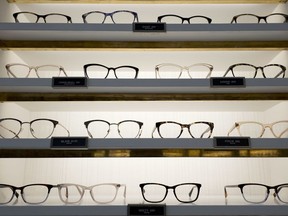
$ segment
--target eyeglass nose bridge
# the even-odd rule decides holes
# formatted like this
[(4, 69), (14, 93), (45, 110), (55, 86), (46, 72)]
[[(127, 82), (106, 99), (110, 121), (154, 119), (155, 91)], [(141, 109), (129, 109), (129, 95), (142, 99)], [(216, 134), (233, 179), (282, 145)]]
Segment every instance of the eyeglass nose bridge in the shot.
[[(113, 70), (114, 77), (117, 78), (116, 72), (115, 68), (110, 67), (109, 69), (108, 67), (108, 72), (106, 77), (104, 78), (108, 78), (111, 70), (112, 72)], [(114, 124), (116, 123), (112, 123), (112, 124), (110, 122), (110, 125)], [(111, 18), (112, 18), (112, 17), (111, 16)]]

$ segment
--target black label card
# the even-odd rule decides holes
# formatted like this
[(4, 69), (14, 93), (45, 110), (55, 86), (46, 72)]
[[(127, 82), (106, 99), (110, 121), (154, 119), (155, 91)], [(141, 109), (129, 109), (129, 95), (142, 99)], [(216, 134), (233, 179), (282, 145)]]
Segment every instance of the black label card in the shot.
[(214, 147), (219, 148), (235, 148), (233, 149), (242, 148), (250, 148), (250, 138), (248, 137), (214, 137)]
[(133, 23), (133, 31), (136, 32), (166, 32), (166, 23)]
[(165, 216), (166, 214), (166, 205), (162, 205), (154, 204), (153, 205), (149, 204), (128, 204), (128, 216)]
[(214, 77), (210, 78), (210, 87), (215, 88), (233, 88), (246, 87), (245, 78), (243, 77)]
[(87, 87), (87, 78), (85, 77), (53, 77), (52, 80), (52, 87), (55, 88), (72, 88)]
[(63, 149), (67, 150), (80, 149), (87, 149), (88, 147), (88, 138), (86, 137), (52, 137), (51, 140), (51, 148), (56, 149)]

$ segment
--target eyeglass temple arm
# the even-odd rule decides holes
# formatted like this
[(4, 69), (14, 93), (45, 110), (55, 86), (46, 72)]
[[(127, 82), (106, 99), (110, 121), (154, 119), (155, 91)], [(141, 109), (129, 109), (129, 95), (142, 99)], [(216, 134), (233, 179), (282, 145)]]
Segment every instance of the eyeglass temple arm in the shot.
[(228, 188), (238, 188), (238, 185), (228, 185), (224, 186), (224, 194), (226, 200), (228, 196), (227, 189)]
[[(1, 127), (6, 130), (14, 134), (16, 138), (19, 138), (18, 134), (17, 134), (13, 131), (0, 124), (0, 128)], [(4, 137), (0, 135), (3, 139)]]
[(231, 134), (233, 130), (239, 126), (236, 122), (229, 131), (228, 130), (227, 136), (230, 136), (230, 132)]
[(120, 188), (121, 186), (124, 187), (124, 191), (123, 196), (126, 202), (126, 185), (124, 184), (120, 184)]
[(154, 134), (157, 128), (155, 124), (155, 126), (153, 130), (151, 135), (153, 139), (154, 138)]
[(211, 128), (209, 127), (201, 134), (201, 138), (203, 138), (203, 136), (207, 133), (211, 131)]
[(66, 130), (66, 131), (68, 135), (68, 137), (70, 137), (70, 133), (68, 129), (61, 124), (59, 123), (57, 124), (60, 126), (65, 130)]
[(282, 132), (279, 136), (279, 138), (283, 136), (282, 135), (286, 133), (287, 131), (288, 133), (288, 128)]
[(61, 67), (60, 70), (61, 71), (63, 72), (66, 77), (67, 77), (67, 74), (63, 67)]
[(197, 189), (197, 186), (193, 186), (190, 191), (188, 195), (190, 196), (188, 197), (191, 197), (194, 189), (196, 187)]

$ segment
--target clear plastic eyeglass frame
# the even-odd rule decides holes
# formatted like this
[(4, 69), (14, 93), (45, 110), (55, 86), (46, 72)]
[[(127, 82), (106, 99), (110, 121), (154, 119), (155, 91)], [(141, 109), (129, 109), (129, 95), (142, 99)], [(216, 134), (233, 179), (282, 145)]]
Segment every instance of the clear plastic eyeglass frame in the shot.
[(225, 73), (223, 77), (226, 77), (231, 71), (232, 76), (235, 77), (241, 77), (252, 78), (256, 78), (257, 75), (259, 70), (261, 71), (261, 74), (263, 78), (284, 78), (285, 76), (286, 67), (282, 65), (278, 64), (270, 64), (263, 66), (259, 66), (257, 67), (253, 65), (245, 63), (238, 63), (240, 64), (235, 64), (230, 66)]
[[(16, 63), (12, 63), (14, 64), (8, 64), (5, 66), (7, 71), (8, 77), (15, 78), (19, 78), (19, 75), (15, 69), (14, 68), (16, 67), (21, 68), (19, 67), (23, 68), (18, 70), (21, 70), (21, 73), (26, 70), (26, 73), (21, 76), (20, 76), (21, 78), (25, 78), (29, 77), (33, 69), (35, 72), (37, 77), (40, 78), (45, 78), (43, 77), (45, 76), (41, 75), (47, 71), (49, 73), (53, 71), (50, 71), (52, 68), (56, 70), (52, 72), (54, 73), (55, 71), (55, 75), (52, 75), (51, 78), (54, 76), (57, 77), (61, 76), (61, 74), (62, 72), (64, 76), (67, 77), (67, 75), (63, 67), (58, 65), (47, 65), (35, 66), (31, 66), (24, 64)], [(41, 70), (41, 74), (39, 71), (39, 70)], [(42, 69), (43, 70), (45, 71), (42, 72)], [(49, 70), (47, 70), (48, 68)]]
[[(18, 203), (18, 197), (21, 195), (22, 198), (25, 203), (30, 204), (39, 204), (44, 203), (47, 199), (49, 195), (52, 188), (56, 186), (48, 184), (40, 184), (36, 183), (38, 184), (31, 184), (20, 187), (16, 187), (11, 185), (4, 184), (0, 184), (0, 205), (6, 204), (10, 203), (13, 199), (15, 196), (16, 198), (15, 204), (17, 201)], [(16, 192), (20, 190), (20, 193)]]
[[(84, 23), (105, 23), (107, 17), (110, 17), (113, 23), (127, 23), (127, 20), (130, 19), (128, 23), (130, 23), (139, 22), (138, 15), (136, 12), (127, 10), (119, 10), (109, 13), (107, 13), (99, 11), (93, 11), (83, 14), (82, 17)], [(119, 16), (123, 15), (126, 17), (121, 17), (121, 21)], [(89, 20), (92, 19), (92, 21)]]
[[(19, 135), (23, 129), (23, 125), (25, 124), (29, 124), (30, 131), (33, 137), (36, 138), (48, 138), (52, 136), (57, 125), (58, 125), (64, 129), (67, 133), (68, 138), (70, 136), (70, 132), (61, 124), (58, 121), (50, 119), (42, 118), (36, 119), (32, 121), (28, 122), (23, 122), (18, 119), (12, 118), (2, 118), (4, 119), (0, 119), (0, 137), (3, 138), (12, 138), (10, 139), (16, 138), (20, 138)], [(45, 136), (41, 134), (41, 137), (37, 132), (36, 130), (42, 126), (43, 128), (42, 132), (44, 129), (45, 131)]]
[(224, 188), (224, 192), (226, 203), (227, 203), (228, 194), (227, 191), (228, 188), (239, 188), (242, 196), (246, 202), (256, 204), (260, 204), (266, 202), (269, 196), (270, 192), (270, 190), (274, 190), (273, 196), (283, 203), (288, 204), (288, 183), (278, 185), (274, 186), (268, 186), (263, 184), (255, 183), (243, 183), (245, 184), (233, 185), (226, 185)]
[[(261, 138), (264, 134), (266, 128), (269, 128), (275, 138), (283, 138), (285, 134), (287, 137), (288, 135), (288, 120), (282, 120), (284, 121), (279, 121), (269, 124), (264, 124), (259, 122), (253, 121), (249, 121), (235, 122), (231, 129), (229, 131), (227, 135), (230, 136), (231, 133), (236, 129), (239, 135), (242, 136), (249, 136), (253, 138)], [(254, 132), (253, 136), (250, 134), (245, 134), (249, 132), (250, 133)]]
[[(214, 123), (210, 122), (206, 122), (202, 121), (195, 122), (188, 124), (182, 124), (177, 122), (171, 121), (164, 121), (162, 122), (157, 122), (155, 123), (155, 127), (152, 132), (152, 138), (154, 138), (154, 134), (156, 130), (157, 131), (160, 137), (163, 138), (179, 138), (183, 132), (183, 128), (187, 128), (189, 133), (192, 138), (204, 138), (205, 134), (207, 138), (210, 138), (212, 134), (214, 127)], [(197, 137), (194, 135), (193, 134), (194, 130), (192, 133), (191, 128), (193, 126), (195, 126), (201, 130), (201, 131), (197, 132), (199, 133)], [(162, 128), (164, 127), (168, 127), (169, 125), (169, 127), (167, 130), (167, 134), (169, 134), (169, 137), (165, 136), (163, 133)], [(172, 131), (177, 132), (175, 136), (173, 137), (171, 137), (171, 130), (174, 130)], [(204, 127), (204, 128), (201, 127), (205, 126)]]
[(89, 78), (94, 78), (107, 79), (110, 73), (110, 71), (113, 71), (115, 78), (120, 79), (136, 79), (138, 76), (139, 69), (136, 67), (127, 65), (119, 66), (114, 68), (99, 64), (87, 64), (83, 66), (85, 76)]
[[(199, 63), (188, 66), (181, 66), (176, 64), (168, 63), (163, 63), (155, 66), (155, 72), (156, 78), (174, 78), (178, 79), (182, 76), (183, 72), (183, 71), (187, 71), (188, 74), (191, 79), (196, 78), (208, 78), (210, 77), (213, 70), (213, 66), (211, 64), (203, 63)], [(169, 70), (166, 69), (169, 68)]]
[[(22, 17), (21, 19), (22, 15), (24, 19), (27, 20), (28, 19), (24, 17), (26, 16), (30, 16), (29, 17), (34, 20), (33, 21), (34, 23), (38, 23), (40, 19), (44, 19), (43, 20), (46, 24), (48, 20), (49, 23), (51, 23), (55, 22), (55, 20), (59, 20), (55, 23), (58, 23), (60, 19), (62, 21), (59, 23), (72, 23), (72, 18), (69, 16), (63, 14), (57, 13), (51, 13), (43, 15), (41, 15), (31, 12), (16, 12), (18, 13), (14, 13), (13, 16), (15, 20), (16, 23), (20, 23), (23, 22)], [(51, 22), (50, 22), (50, 18), (52, 19), (53, 17), (53, 21)], [(28, 21), (24, 21), (26, 22)]]
[(184, 203), (190, 203), (194, 202), (198, 199), (200, 192), (201, 184), (197, 183), (183, 183), (172, 186), (168, 186), (163, 184), (157, 183), (141, 183), (143, 184), (139, 184), (143, 198), (146, 202), (153, 203), (158, 203), (162, 202), (166, 199), (168, 192), (169, 189), (172, 189), (175, 197), (179, 202)]
[(165, 22), (170, 23), (169, 19), (170, 19), (177, 22), (172, 22), (175, 23), (179, 23), (183, 24), (185, 21), (189, 24), (191, 24), (193, 19), (200, 21), (198, 20), (201, 20), (201, 24), (203, 20), (205, 24), (206, 23), (210, 24), (212, 21), (212, 19), (208, 17), (200, 15), (197, 15), (189, 17), (183, 17), (178, 15), (172, 14), (165, 14), (167, 15), (158, 16), (157, 21), (158, 22)]
[[(110, 132), (112, 124), (113, 125), (117, 126), (117, 131), (120, 137), (123, 138), (140, 138), (142, 131), (143, 122), (132, 120), (127, 120), (121, 121), (118, 123), (111, 123), (107, 121), (99, 119), (94, 119), (96, 120), (91, 120), (84, 122), (87, 131), (90, 138), (102, 138), (106, 138)], [(99, 135), (100, 135), (101, 132), (101, 136), (99, 137), (93, 132), (97, 130)], [(131, 135), (132, 132), (133, 135)], [(126, 134), (127, 133), (128, 133), (130, 134)]]
[[(105, 204), (113, 202), (116, 198), (120, 187), (124, 187), (123, 198), (124, 196), (124, 202), (126, 202), (126, 185), (124, 184), (108, 183), (104, 183), (91, 186), (87, 187), (82, 185), (67, 183), (69, 184), (58, 184), (57, 186), (59, 194), (60, 199), (63, 203), (68, 204), (73, 204), (81, 202), (85, 193), (86, 190), (88, 190), (90, 194), (93, 201), (99, 204)], [(105, 196), (99, 195), (101, 191), (107, 195)], [(108, 195), (105, 193), (109, 192), (109, 194)]]
[(266, 16), (260, 16), (253, 14), (247, 13), (245, 14), (240, 14), (233, 17), (231, 23), (259, 23), (262, 21), (264, 21), (264, 23), (287, 23), (288, 21), (288, 16), (287, 14), (279, 13), (273, 13)]

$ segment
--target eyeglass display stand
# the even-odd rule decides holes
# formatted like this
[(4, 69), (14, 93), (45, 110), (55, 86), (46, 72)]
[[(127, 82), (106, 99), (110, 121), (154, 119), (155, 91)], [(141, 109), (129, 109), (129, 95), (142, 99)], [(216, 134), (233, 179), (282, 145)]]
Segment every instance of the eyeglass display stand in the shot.
[[(25, 49), (49, 48), (58, 50), (62, 48), (115, 49), (136, 48), (149, 49), (155, 49), (154, 42), (158, 43), (157, 49), (166, 48), (176, 49), (180, 47), (186, 49), (203, 48), (207, 49), (220, 48), (236, 49), (240, 47), (252, 50), (272, 48), (278, 50), (285, 50), (288, 46), (287, 36), (288, 24), (267, 24), (263, 25), (255, 24), (236, 24), (186, 25), (168, 24), (166, 34), (133, 34), (131, 25), (121, 24), (102, 24), (84, 25), (80, 23), (66, 24), (1, 23), (0, 24), (0, 45), (3, 50), (20, 48)], [(88, 87), (79, 89), (60, 89), (52, 88), (50, 79), (14, 79), (0, 78), (0, 100), (6, 102), (17, 101), (52, 100), (59, 101), (68, 99), (83, 101), (88, 93), (95, 93), (94, 99), (99, 99), (99, 93), (103, 94), (102, 99), (108, 94), (119, 94), (119, 98), (136, 93), (150, 93), (145, 100), (162, 99), (156, 93), (171, 93), (170, 101), (176, 93), (179, 99), (199, 99), (199, 95), (204, 95), (201, 100), (205, 99), (205, 94), (210, 94), (208, 98), (219, 97), (223, 100), (232, 99), (236, 96), (241, 99), (272, 100), (287, 100), (288, 84), (287, 79), (246, 79), (246, 88), (225, 89), (210, 88), (210, 81), (206, 79), (192, 80), (162, 80), (148, 79), (126, 80), (88, 80)], [(75, 157), (92, 156), (88, 153), (99, 150), (115, 150), (119, 149), (136, 150), (151, 150), (150, 152), (160, 149), (184, 149), (216, 150), (212, 139), (194, 139), (191, 147), (191, 139), (158, 139), (142, 138), (138, 139), (89, 139), (87, 150), (74, 152)], [(20, 215), (39, 216), (43, 215), (50, 216), (80, 215), (109, 216), (122, 216), (127, 215), (127, 205), (51, 205), (47, 204), (37, 205), (9, 205), (0, 205), (0, 216), (16, 216)], [(168, 204), (166, 212), (166, 216), (219, 215), (253, 215), (286, 216), (288, 211), (288, 205), (255, 205), (251, 204), (243, 205), (228, 205), (200, 204), (196, 203), (191, 205)], [(0, 139), (0, 154), (1, 158), (32, 157), (58, 157), (64, 157), (68, 152), (50, 149), (50, 139)], [(274, 149), (272, 150), (288, 150), (287, 138), (280, 139), (272, 138), (251, 139), (251, 150)], [(276, 4), (284, 1), (280, 0), (270, 1)], [(11, 3), (24, 2), (21, 0), (11, 1)], [(240, 3), (252, 3), (244, 0)], [(101, 42), (106, 41), (106, 48)], [(142, 96), (138, 96), (133, 98), (137, 100)], [(254, 93), (259, 95), (250, 97)], [(78, 4), (81, 1), (75, 0)], [(194, 3), (192, 0), (187, 3)], [(231, 0), (231, 4), (236, 2)], [(260, 3), (255, 0), (254, 3)], [(225, 0), (224, 3), (230, 2)]]

